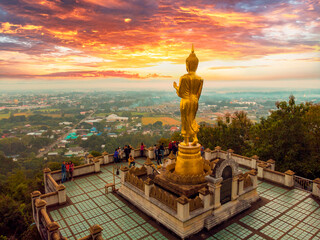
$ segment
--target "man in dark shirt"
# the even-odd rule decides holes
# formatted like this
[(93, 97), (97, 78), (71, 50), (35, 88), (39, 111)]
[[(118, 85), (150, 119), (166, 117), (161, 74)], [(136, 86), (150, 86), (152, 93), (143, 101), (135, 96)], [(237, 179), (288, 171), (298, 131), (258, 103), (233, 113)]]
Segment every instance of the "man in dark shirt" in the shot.
[(126, 162), (128, 162), (129, 157), (131, 150), (130, 146), (125, 145), (124, 150)]

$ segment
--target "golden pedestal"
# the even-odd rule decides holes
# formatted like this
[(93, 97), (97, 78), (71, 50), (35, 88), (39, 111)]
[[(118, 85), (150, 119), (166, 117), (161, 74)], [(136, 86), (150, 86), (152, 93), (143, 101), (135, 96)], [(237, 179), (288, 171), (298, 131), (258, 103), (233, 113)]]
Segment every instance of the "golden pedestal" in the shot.
[[(156, 176), (156, 182), (162, 186), (166, 188), (164, 178), (167, 182), (167, 187), (173, 188), (172, 192), (184, 192), (184, 195), (194, 192), (190, 190), (198, 189), (198, 187), (203, 186), (200, 184), (206, 183), (205, 176), (211, 174), (211, 169), (209, 165), (201, 156), (200, 144), (195, 145), (197, 146), (179, 144), (179, 149), (177, 157), (176, 162), (171, 164), (167, 166), (164, 172), (163, 176)], [(180, 185), (189, 185), (189, 187), (184, 187)]]
[(179, 149), (174, 172), (176, 174), (184, 176), (201, 175), (204, 173), (204, 161), (202, 157), (201, 156), (200, 143), (195, 146), (190, 145), (188, 146), (180, 144), (179, 145)]

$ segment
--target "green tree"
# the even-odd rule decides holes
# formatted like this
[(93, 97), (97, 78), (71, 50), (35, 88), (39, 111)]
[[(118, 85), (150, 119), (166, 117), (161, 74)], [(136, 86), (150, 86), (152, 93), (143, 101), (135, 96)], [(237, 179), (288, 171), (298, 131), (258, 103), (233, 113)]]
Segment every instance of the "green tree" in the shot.
[(101, 156), (102, 155), (101, 152), (97, 151), (92, 151), (89, 153), (95, 157)]
[(175, 141), (179, 142), (183, 141), (183, 136), (182, 138), (181, 132), (175, 132), (171, 135), (170, 139), (171, 141)]
[(156, 121), (153, 125), (153, 129), (162, 129), (162, 127), (163, 123), (160, 121)]
[(297, 173), (297, 175), (311, 178), (315, 177), (313, 168), (311, 167), (315, 165), (312, 155), (312, 146), (308, 134), (308, 128), (310, 131), (310, 121), (305, 121), (307, 117), (305, 117), (310, 109), (311, 103), (306, 103), (296, 104), (294, 96), (290, 96), (288, 102), (285, 101), (276, 103), (277, 110), (273, 112), (267, 119), (261, 119), (261, 123), (255, 127), (253, 131), (254, 151), (261, 159), (266, 160), (270, 158), (276, 160), (276, 166), (278, 170), (283, 171), (290, 169)]

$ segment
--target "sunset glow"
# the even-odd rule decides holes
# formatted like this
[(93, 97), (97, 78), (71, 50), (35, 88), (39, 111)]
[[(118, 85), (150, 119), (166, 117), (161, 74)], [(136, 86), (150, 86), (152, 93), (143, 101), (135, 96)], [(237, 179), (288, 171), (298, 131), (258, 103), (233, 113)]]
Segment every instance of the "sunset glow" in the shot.
[(7, 81), (29, 79), (104, 79), (108, 78), (135, 79), (178, 79), (185, 71), (185, 59), (189, 54), (192, 42), (195, 46), (195, 51), (200, 61), (198, 72), (205, 80), (219, 81), (226, 80), (319, 80), (320, 70), (319, 62), (320, 16), (320, 1), (305, 0), (261, 1), (248, 0), (240, 1), (150, 1), (98, 0), (49, 0), (1, 0), (0, 5), (0, 80)]

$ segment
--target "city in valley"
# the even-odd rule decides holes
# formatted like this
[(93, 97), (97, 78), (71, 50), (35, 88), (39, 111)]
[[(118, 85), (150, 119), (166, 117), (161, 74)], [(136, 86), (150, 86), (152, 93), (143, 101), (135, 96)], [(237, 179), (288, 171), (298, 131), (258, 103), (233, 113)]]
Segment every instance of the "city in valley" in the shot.
[[(56, 158), (60, 156), (71, 157), (84, 157), (85, 153), (93, 150), (101, 152), (105, 151), (112, 153), (115, 148), (130, 144), (137, 149), (142, 141), (148, 147), (155, 145), (161, 138), (169, 138), (175, 133), (179, 138), (180, 128), (180, 120), (179, 101), (173, 92), (152, 91), (148, 92), (122, 91), (90, 91), (82, 92), (67, 92), (61, 93), (55, 92), (41, 93), (37, 92), (23, 93), (1, 93), (0, 98), (0, 151), (8, 157), (12, 157), (15, 161), (34, 156), (47, 158)], [(228, 118), (233, 118), (235, 112), (244, 111), (252, 122), (259, 122), (261, 118), (266, 118), (276, 107), (276, 102), (287, 100), (292, 91), (259, 91), (243, 92), (227, 89), (222, 89), (218, 91), (205, 91), (200, 99), (197, 120), (200, 125), (207, 125), (214, 126), (218, 120), (226, 122)], [(317, 90), (294, 91), (297, 102), (312, 102), (316, 103), (320, 101), (320, 96)]]

